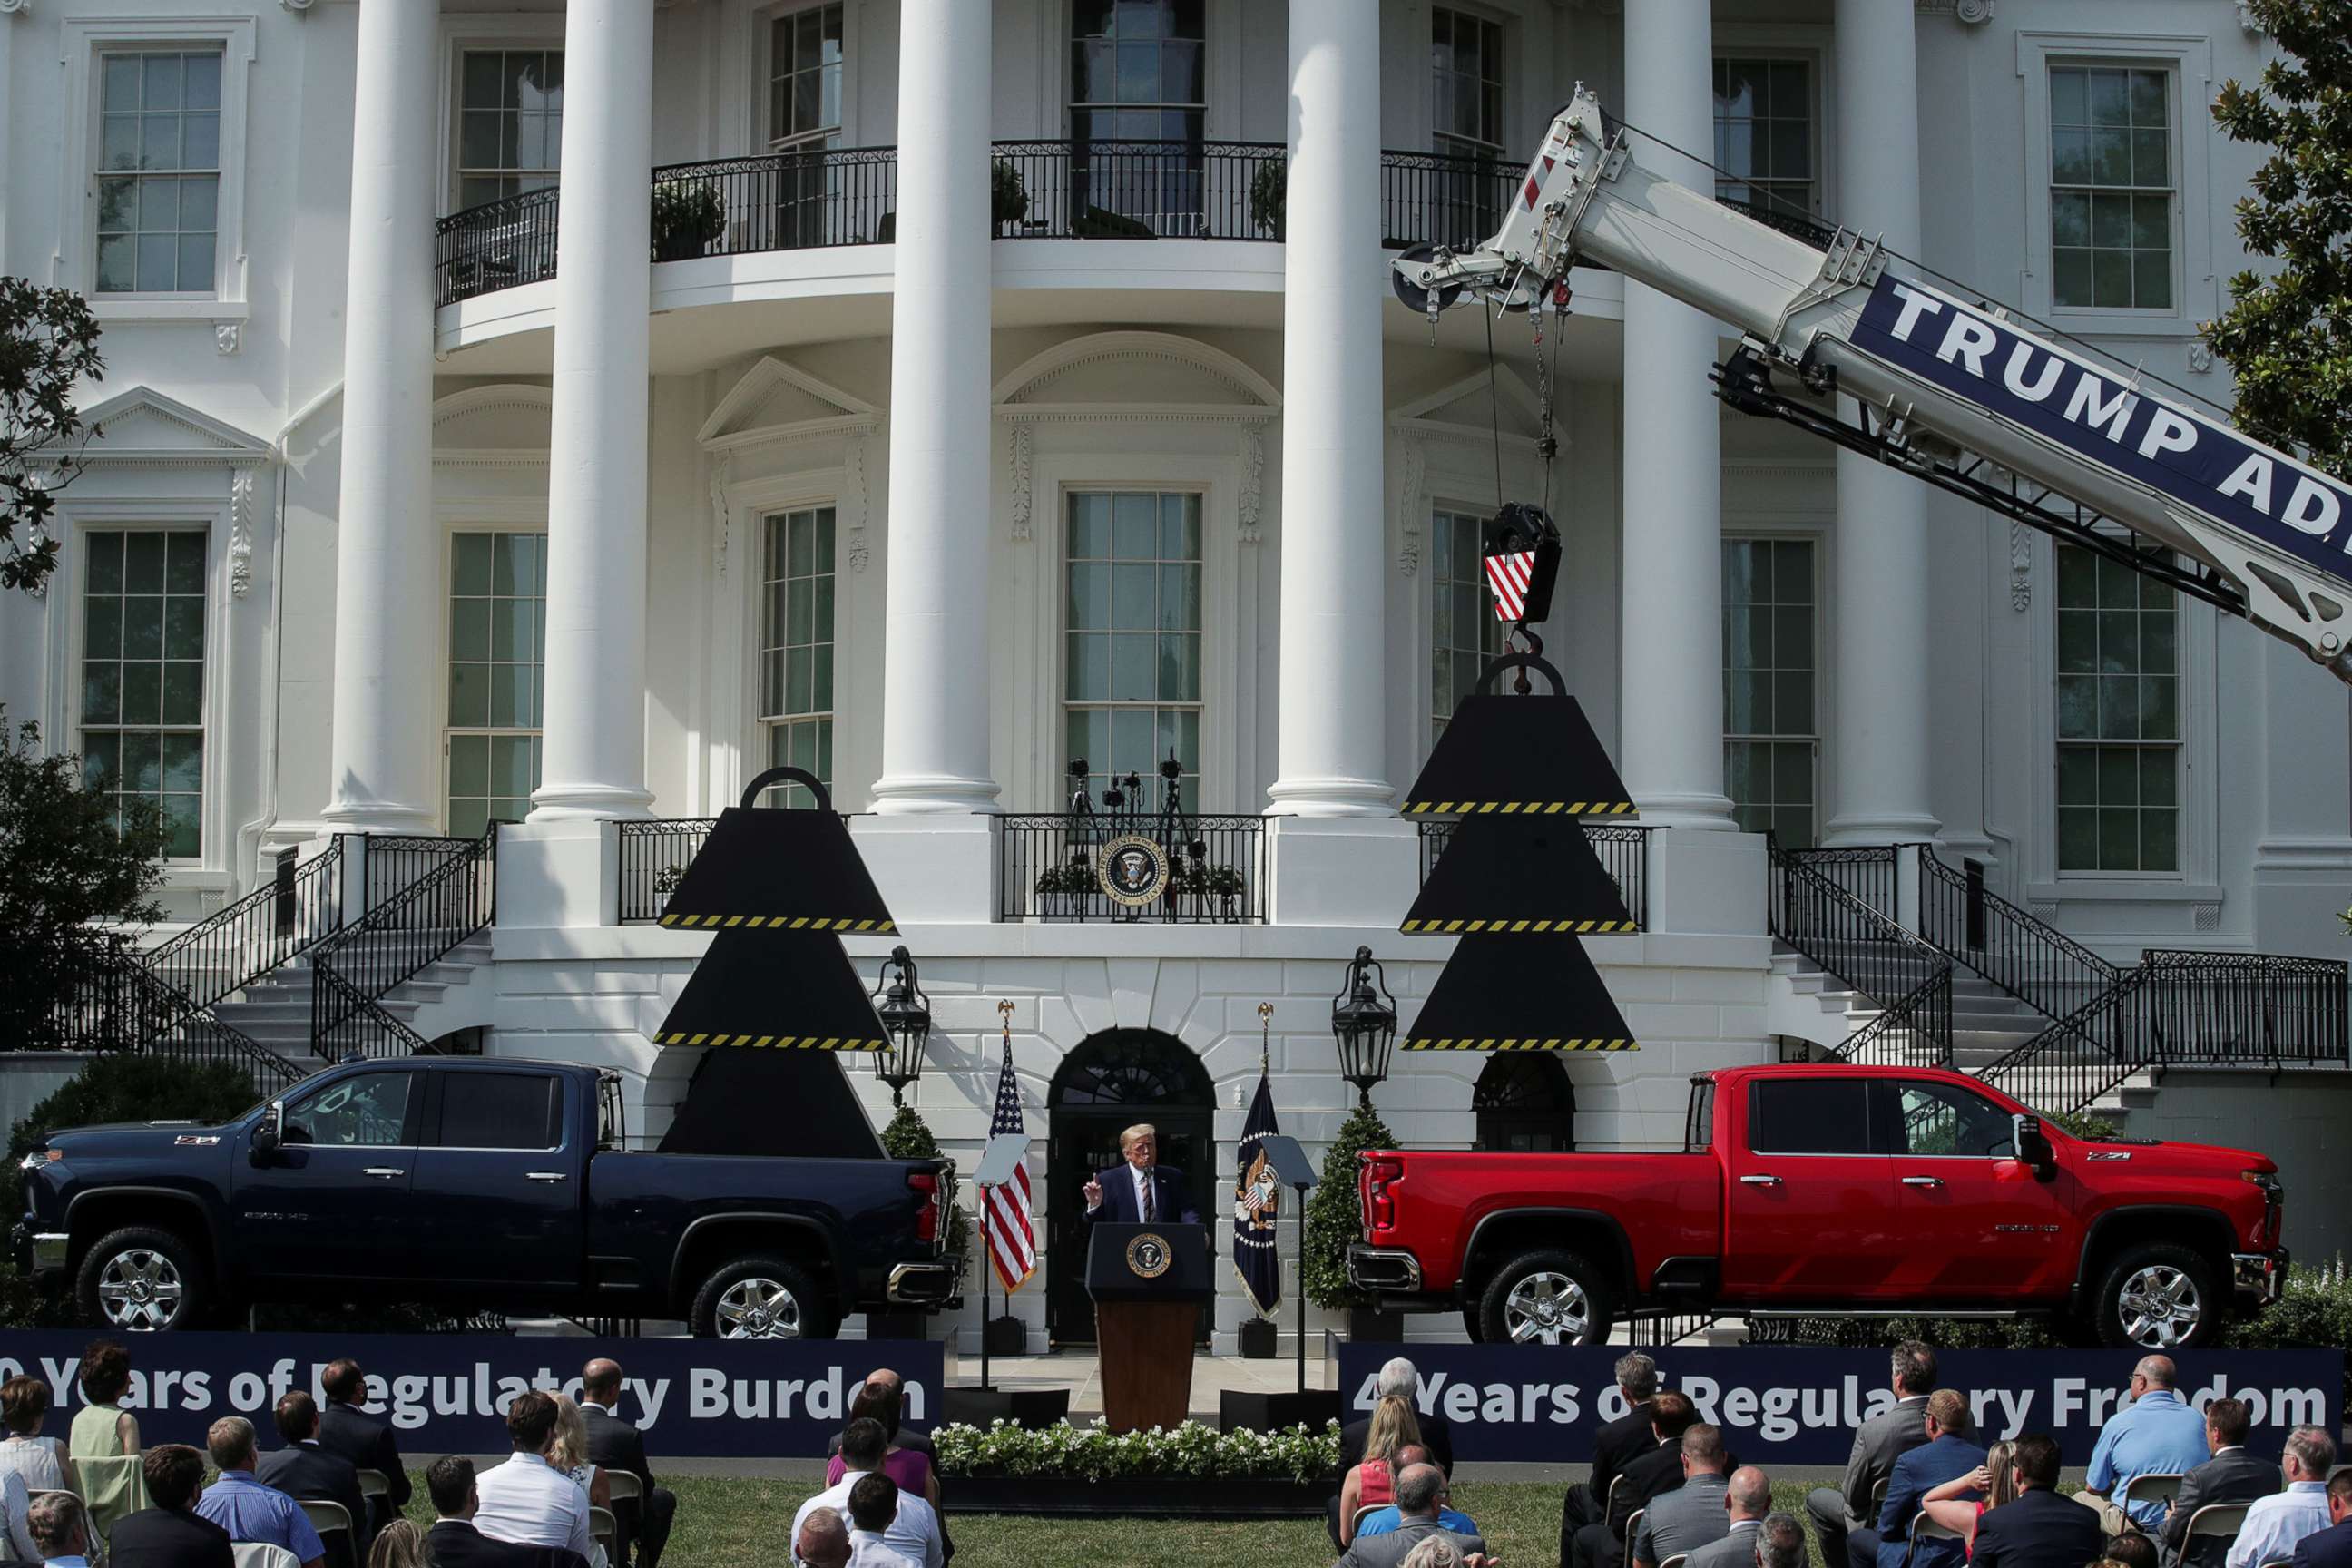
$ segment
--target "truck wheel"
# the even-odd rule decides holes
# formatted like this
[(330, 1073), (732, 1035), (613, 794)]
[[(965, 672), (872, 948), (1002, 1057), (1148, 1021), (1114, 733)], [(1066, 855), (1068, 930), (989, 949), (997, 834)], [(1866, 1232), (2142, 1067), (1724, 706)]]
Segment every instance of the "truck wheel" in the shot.
[(1537, 1249), (1513, 1256), (1489, 1279), (1479, 1301), (1480, 1339), (1485, 1342), (1595, 1345), (1606, 1342), (1612, 1321), (1612, 1305), (1603, 1273), (1578, 1254), (1556, 1249)]
[(835, 1333), (817, 1285), (803, 1267), (778, 1257), (762, 1255), (731, 1259), (709, 1274), (695, 1295), (688, 1321), (695, 1336), (736, 1339), (829, 1339)]
[(2107, 1268), (2093, 1306), (2093, 1326), (2101, 1342), (2108, 1346), (2167, 1350), (2195, 1348), (2210, 1342), (2219, 1331), (2226, 1308), (2207, 1262), (2192, 1249), (2175, 1244), (2144, 1243), (2124, 1248)]
[(127, 1226), (107, 1234), (88, 1250), (76, 1277), (76, 1300), (82, 1316), (93, 1325), (121, 1331), (155, 1331), (194, 1328), (205, 1303), (205, 1275), (194, 1247), (178, 1233), (155, 1226)]

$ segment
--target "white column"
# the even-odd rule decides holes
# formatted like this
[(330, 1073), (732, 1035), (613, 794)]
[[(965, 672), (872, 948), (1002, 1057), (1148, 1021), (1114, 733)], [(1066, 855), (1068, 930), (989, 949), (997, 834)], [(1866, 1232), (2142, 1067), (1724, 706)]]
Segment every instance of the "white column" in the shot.
[[(1880, 844), (1934, 837), (1939, 826), (1931, 810), (1929, 724), (1927, 489), (1917, 480), (1851, 451), (1836, 452), (1835, 588), (1832, 649), (1835, 697), (1827, 744), (1833, 773), (1828, 795), (1836, 811), (1823, 831), (1828, 843)], [(1919, 255), (1920, 204), (1915, 17), (1911, 7), (1875, 0), (1837, 0), (1834, 50), (1839, 94), (1837, 219), (1907, 256)]]
[(882, 776), (873, 786), (876, 811), (886, 815), (987, 811), (997, 795), (990, 772), (987, 624), (991, 393), (991, 5), (968, 0), (905, 0), (899, 26), (898, 159), (889, 432)]
[(1392, 791), (1383, 773), (1383, 453), (1381, 310), (1385, 286), (1379, 218), (1379, 38), (1361, 0), (1291, 0), (1288, 17), (1289, 109), (1285, 314), (1277, 780), (1268, 793), (1278, 813), (1315, 816), (1389, 816)]
[(368, 0), (360, 7), (354, 107), (334, 636), (331, 798), (323, 817), (341, 831), (429, 832), (438, 815), (431, 699), (437, 562), (431, 516), (433, 362), (434, 186), (437, 132), (436, 6), (401, 0)]
[[(1699, 312), (1628, 279), (1624, 286), (1622, 437), (1623, 488), (1622, 775), (1646, 825), (1717, 828), (1731, 826), (1730, 803), (1723, 792), (1719, 411), (1707, 375), (1717, 356), (1717, 326)], [(1643, 0), (1625, 8), (1626, 121), (1650, 133), (1638, 156), (1698, 189), (1711, 188), (1712, 174), (1703, 167), (1666, 153), (1659, 142), (1700, 150), (1712, 145), (1712, 68), (1708, 0)]]
[(645, 697), (653, 5), (646, 0), (570, 0), (565, 28), (566, 110), (562, 143), (549, 496), (549, 550), (542, 774), (530, 820), (644, 815), (652, 799), (645, 781)]

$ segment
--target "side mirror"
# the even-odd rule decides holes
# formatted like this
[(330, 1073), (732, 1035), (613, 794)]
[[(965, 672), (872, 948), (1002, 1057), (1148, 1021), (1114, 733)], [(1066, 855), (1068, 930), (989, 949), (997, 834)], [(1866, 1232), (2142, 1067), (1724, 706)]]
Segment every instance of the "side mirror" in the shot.
[(2017, 1159), (2032, 1169), (2038, 1176), (2046, 1176), (2053, 1173), (2055, 1168), (2054, 1150), (2043, 1131), (2039, 1117), (2019, 1114), (2013, 1117), (2013, 1135)]
[(250, 1152), (254, 1163), (266, 1163), (280, 1146), (284, 1108), (282, 1100), (273, 1099), (268, 1105), (260, 1121), (256, 1125), (250, 1136)]

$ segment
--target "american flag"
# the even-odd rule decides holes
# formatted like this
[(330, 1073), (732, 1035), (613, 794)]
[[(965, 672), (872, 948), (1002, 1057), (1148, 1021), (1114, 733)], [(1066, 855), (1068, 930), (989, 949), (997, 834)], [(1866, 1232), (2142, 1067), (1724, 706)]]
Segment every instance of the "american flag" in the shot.
[(1516, 623), (1523, 618), (1525, 595), (1531, 583), (1535, 560), (1533, 552), (1517, 552), (1504, 554), (1486, 556), (1484, 560), (1485, 572), (1495, 598), (1496, 612), (1499, 620)]
[[(1035, 1236), (1031, 1215), (1031, 1189), (1025, 1164), (1015, 1167), (1009, 1183), (984, 1189), (982, 1229), (991, 1260), (1004, 1292), (1012, 1293), (1034, 1273), (1036, 1265)], [(990, 1137), (1009, 1133), (1026, 1136), (1008, 1029), (1003, 1045), (1003, 1063)]]

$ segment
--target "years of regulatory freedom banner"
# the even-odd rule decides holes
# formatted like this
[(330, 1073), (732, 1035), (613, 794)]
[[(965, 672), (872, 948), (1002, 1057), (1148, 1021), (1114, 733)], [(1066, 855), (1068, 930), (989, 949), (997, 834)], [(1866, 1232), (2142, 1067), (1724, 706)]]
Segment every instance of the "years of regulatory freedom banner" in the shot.
[[(1350, 1421), (1371, 1411), (1377, 1371), (1392, 1355), (1406, 1354), (1417, 1369), (1417, 1407), (1448, 1421), (1456, 1459), (1587, 1462), (1594, 1431), (1627, 1410), (1612, 1371), (1624, 1348), (1577, 1349), (1502, 1345), (1349, 1343), (1339, 1355), (1343, 1416)], [(1894, 1403), (1887, 1351), (1766, 1347), (1654, 1349), (1661, 1386), (1687, 1394), (1703, 1420), (1722, 1426), (1729, 1449), (1742, 1464), (1842, 1467), (1859, 1421)], [(2100, 1427), (2124, 1400), (2137, 1351), (1940, 1352), (1938, 1384), (1968, 1394), (1982, 1441), (2038, 1430), (2057, 1437), (2068, 1464), (2087, 1464)], [(2336, 1351), (2210, 1351), (2177, 1354), (2179, 1390), (2191, 1405), (2226, 1393), (2252, 1405), (2254, 1451), (2275, 1454), (2288, 1430), (2305, 1424), (2340, 1432), (2345, 1357)]]
[[(327, 1363), (344, 1355), (358, 1360), (367, 1378), (367, 1410), (388, 1420), (407, 1452), (503, 1453), (509, 1448), (502, 1415), (513, 1397), (530, 1388), (580, 1394), (580, 1371), (592, 1357), (610, 1356), (625, 1368), (620, 1414), (646, 1430), (650, 1454), (677, 1457), (812, 1457), (823, 1455), (870, 1369), (887, 1365), (904, 1375), (908, 1425), (935, 1425), (943, 1380), (943, 1346), (936, 1342), (751, 1342), (446, 1335), (359, 1335), (190, 1332), (119, 1337), (132, 1357), (132, 1384), (121, 1405), (138, 1413), (143, 1441), (203, 1444), (208, 1425), (225, 1415), (242, 1415), (256, 1423), (265, 1449), (278, 1446), (271, 1411), (278, 1397), (297, 1387), (322, 1398), (318, 1381)], [(0, 1379), (30, 1373), (50, 1384), (53, 1430), (84, 1403), (74, 1378), (84, 1347), (101, 1335), (82, 1331), (34, 1331), (0, 1334)]]

